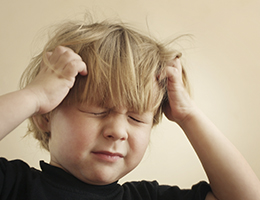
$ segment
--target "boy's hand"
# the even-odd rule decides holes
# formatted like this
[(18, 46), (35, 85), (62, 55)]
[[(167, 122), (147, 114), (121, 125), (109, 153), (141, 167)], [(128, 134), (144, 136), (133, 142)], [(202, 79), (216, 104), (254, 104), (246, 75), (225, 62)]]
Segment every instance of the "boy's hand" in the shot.
[(47, 113), (57, 107), (66, 96), (74, 84), (75, 78), (78, 74), (87, 75), (87, 70), (86, 65), (78, 54), (74, 53), (72, 49), (65, 47), (59, 46), (52, 52), (48, 52), (48, 59), (51, 67), (47, 66), (43, 61), (41, 64), (41, 68), (39, 73), (36, 77), (25, 89), (29, 89), (32, 93), (35, 98), (37, 108), (36, 109), (36, 113), (41, 114)]
[(195, 106), (190, 97), (187, 91), (184, 86), (182, 78), (182, 68), (181, 64), (180, 59), (176, 57), (175, 59), (168, 63), (168, 65), (165, 70), (166, 72), (166, 76), (168, 80), (167, 84), (168, 100), (165, 104), (163, 109), (165, 115), (169, 120), (177, 122), (179, 124), (181, 123), (191, 115), (194, 110)]

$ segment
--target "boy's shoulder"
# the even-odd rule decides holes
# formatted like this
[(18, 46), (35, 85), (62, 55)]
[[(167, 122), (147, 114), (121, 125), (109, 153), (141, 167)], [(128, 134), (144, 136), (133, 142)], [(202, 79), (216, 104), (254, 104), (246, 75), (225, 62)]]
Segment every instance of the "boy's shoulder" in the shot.
[[(41, 171), (34, 168), (32, 168), (25, 162), (19, 159), (11, 160), (10, 161), (5, 158), (1, 157), (0, 158), (0, 169), (1, 177), (4, 174), (9, 175), (13, 175), (14, 177), (14, 178), (20, 174), (18, 173), (22, 173), (24, 175), (25, 175), (24, 173), (27, 173), (32, 175), (35, 174), (39, 174)], [(13, 174), (8, 174), (11, 173)]]
[(30, 166), (25, 162), (21, 160), (14, 160), (8, 161), (8, 160), (4, 158), (0, 158), (0, 199), (10, 199), (21, 198), (18, 196), (25, 194), (28, 190), (29, 185), (33, 183), (36, 178), (40, 176), (40, 171), (34, 168), (30, 168)]

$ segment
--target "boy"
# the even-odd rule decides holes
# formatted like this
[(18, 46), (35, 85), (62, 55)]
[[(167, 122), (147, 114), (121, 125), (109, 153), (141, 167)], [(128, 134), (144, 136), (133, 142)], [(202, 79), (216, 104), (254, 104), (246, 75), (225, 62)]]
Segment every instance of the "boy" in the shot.
[[(11, 161), (2, 158), (0, 162), (0, 199), (9, 199), (135, 199), (205, 199), (209, 200), (218, 199), (222, 200), (235, 199), (260, 199), (260, 182), (244, 159), (219, 131), (201, 112), (191, 100), (187, 91), (188, 87), (185, 72), (181, 65), (179, 52), (167, 49), (164, 45), (135, 31), (123, 24), (116, 24), (107, 22), (87, 24), (81, 24), (74, 22), (68, 22), (58, 28), (54, 37), (49, 40), (42, 53), (33, 58), (22, 79), (22, 90), (5, 95), (0, 98), (0, 124), (1, 130), (0, 135), (1, 139), (28, 117), (30, 120), (29, 130), (40, 142), (43, 147), (50, 152), (51, 159), (49, 164), (41, 162), (42, 171), (32, 169), (25, 163), (19, 160)], [(169, 120), (178, 123), (185, 133), (198, 155), (208, 176), (210, 184), (201, 182), (193, 186), (191, 190), (181, 190), (177, 187), (160, 186), (155, 182), (132, 182), (119, 185), (117, 181), (136, 167), (142, 159), (149, 142), (150, 133), (153, 126), (159, 123), (163, 112)]]

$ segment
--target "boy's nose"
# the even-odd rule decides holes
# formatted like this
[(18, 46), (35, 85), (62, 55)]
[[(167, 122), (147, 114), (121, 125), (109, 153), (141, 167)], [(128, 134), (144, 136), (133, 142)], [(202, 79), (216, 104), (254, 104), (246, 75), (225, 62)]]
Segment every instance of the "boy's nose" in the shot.
[(119, 113), (119, 115), (111, 117), (110, 116), (106, 123), (103, 130), (103, 135), (105, 138), (115, 140), (113, 141), (120, 140), (127, 140), (128, 136), (127, 127), (127, 120), (124, 115), (120, 115)]

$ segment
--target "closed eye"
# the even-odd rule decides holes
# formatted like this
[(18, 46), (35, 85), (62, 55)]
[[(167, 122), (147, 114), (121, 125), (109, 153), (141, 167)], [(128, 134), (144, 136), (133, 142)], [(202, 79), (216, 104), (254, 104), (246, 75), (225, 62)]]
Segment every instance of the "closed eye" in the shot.
[(86, 110), (80, 109), (79, 110), (79, 111), (93, 116), (98, 116), (96, 117), (101, 116), (106, 116), (109, 112), (109, 111), (95, 112), (91, 112)]
[(130, 119), (136, 122), (140, 123), (144, 123), (144, 122), (140, 120), (133, 117), (129, 116)]
[(105, 112), (89, 112), (89, 114), (91, 114), (95, 116), (104, 116), (108, 114), (110, 112), (106, 111), (103, 111)]

